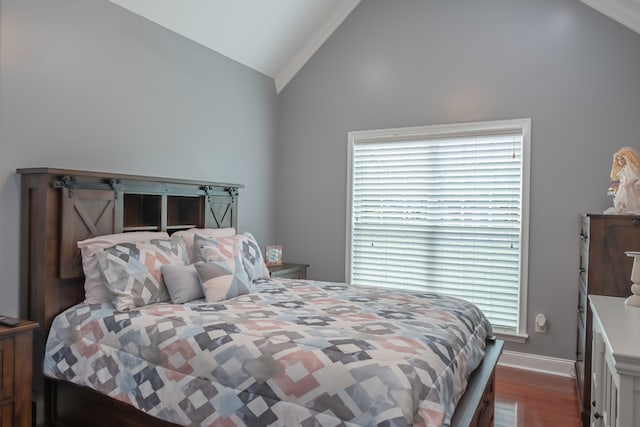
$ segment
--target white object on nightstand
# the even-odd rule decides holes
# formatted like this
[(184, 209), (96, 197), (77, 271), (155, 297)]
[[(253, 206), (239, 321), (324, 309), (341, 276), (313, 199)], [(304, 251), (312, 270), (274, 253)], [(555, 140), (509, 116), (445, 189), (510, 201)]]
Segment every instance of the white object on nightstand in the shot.
[(633, 257), (634, 259), (631, 276), (632, 285), (631, 288), (632, 295), (626, 299), (625, 304), (631, 306), (636, 307), (640, 307), (640, 252), (628, 251), (624, 253), (629, 257)]
[(592, 363), (591, 378), (591, 397), (592, 407), (590, 425), (594, 427), (609, 427), (640, 426), (640, 310), (626, 305), (624, 298), (589, 295), (593, 319)]

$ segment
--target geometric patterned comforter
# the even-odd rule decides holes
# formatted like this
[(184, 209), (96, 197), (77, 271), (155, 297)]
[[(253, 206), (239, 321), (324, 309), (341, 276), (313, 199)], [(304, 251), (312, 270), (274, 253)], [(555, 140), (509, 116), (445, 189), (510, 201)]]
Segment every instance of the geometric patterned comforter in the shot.
[(79, 304), (63, 312), (54, 320), (46, 347), (44, 370), (47, 376), (86, 386), (131, 405), (151, 415), (181, 425), (226, 426), (374, 426), (436, 426), (447, 425), (466, 386), (468, 377), (484, 356), (485, 338), (492, 333), (490, 324), (474, 305), (461, 300), (430, 293), (404, 292), (326, 282), (267, 279), (254, 282), (251, 293), (217, 303), (207, 303), (202, 300), (180, 305), (161, 303), (126, 312), (116, 312), (111, 304)]

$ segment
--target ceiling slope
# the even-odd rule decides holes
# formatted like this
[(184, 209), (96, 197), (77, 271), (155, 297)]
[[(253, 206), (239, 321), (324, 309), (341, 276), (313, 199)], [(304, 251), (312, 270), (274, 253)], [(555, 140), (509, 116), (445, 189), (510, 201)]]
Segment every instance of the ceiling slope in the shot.
[(359, 0), (145, 0), (110, 0), (114, 3), (124, 8), (249, 67), (274, 79), (278, 94), (361, 1)]
[(584, 3), (624, 25), (636, 32), (640, 33), (640, 0), (580, 0)]
[[(274, 79), (276, 90), (280, 92), (362, 0), (141, 0), (109, 0), (120, 6)], [(635, 31), (640, 33), (640, 0), (580, 0), (584, 3)]]

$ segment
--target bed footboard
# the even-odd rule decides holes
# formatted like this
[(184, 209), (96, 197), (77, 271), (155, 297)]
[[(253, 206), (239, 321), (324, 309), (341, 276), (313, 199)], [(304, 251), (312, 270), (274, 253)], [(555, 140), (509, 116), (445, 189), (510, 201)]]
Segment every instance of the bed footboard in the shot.
[(487, 343), (485, 356), (481, 364), (471, 375), (469, 379), (469, 384), (466, 391), (458, 405), (451, 424), (452, 427), (489, 427), (493, 426), (494, 417), (495, 395), (495, 368), (503, 349), (504, 343), (502, 340), (490, 339)]

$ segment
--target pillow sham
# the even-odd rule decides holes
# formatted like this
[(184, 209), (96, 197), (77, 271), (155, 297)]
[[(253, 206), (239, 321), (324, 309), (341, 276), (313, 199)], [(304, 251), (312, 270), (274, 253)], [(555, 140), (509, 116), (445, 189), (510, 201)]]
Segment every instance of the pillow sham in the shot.
[(200, 279), (201, 285), (207, 302), (215, 302), (224, 300), (248, 293), (249, 291), (250, 280), (245, 270), (240, 256), (236, 256), (225, 260), (207, 263), (198, 263), (194, 265)]
[(203, 298), (204, 296), (197, 271), (194, 264), (180, 265), (168, 264), (161, 267), (163, 279), (172, 302), (176, 304), (183, 304), (194, 300)]
[(196, 233), (194, 241), (196, 256), (199, 260), (206, 262), (211, 262), (222, 261), (240, 254), (243, 265), (250, 281), (265, 278), (269, 278), (269, 272), (265, 264), (262, 253), (254, 236), (250, 232), (245, 232), (231, 237), (217, 238), (207, 238)]
[(183, 240), (177, 237), (166, 240), (154, 239), (148, 242), (122, 243), (103, 250), (95, 254), (101, 272), (112, 297), (111, 301), (119, 311), (124, 311), (158, 302), (169, 301), (169, 296), (162, 275), (161, 266), (169, 264), (183, 265), (187, 262), (186, 251)]
[(77, 242), (77, 246), (81, 252), (83, 270), (85, 277), (85, 303), (92, 304), (109, 302), (111, 297), (100, 271), (95, 253), (105, 248), (111, 247), (120, 243), (149, 241), (153, 239), (169, 239), (169, 235), (165, 232), (146, 232), (135, 232), (104, 235)]
[(235, 228), (221, 228), (217, 229), (213, 228), (192, 228), (187, 230), (182, 230), (174, 232), (171, 236), (179, 236), (184, 239), (189, 260), (189, 263), (195, 263), (199, 260), (196, 257), (194, 247), (194, 238), (196, 233), (202, 236), (212, 238), (227, 237), (234, 236), (236, 232)]

